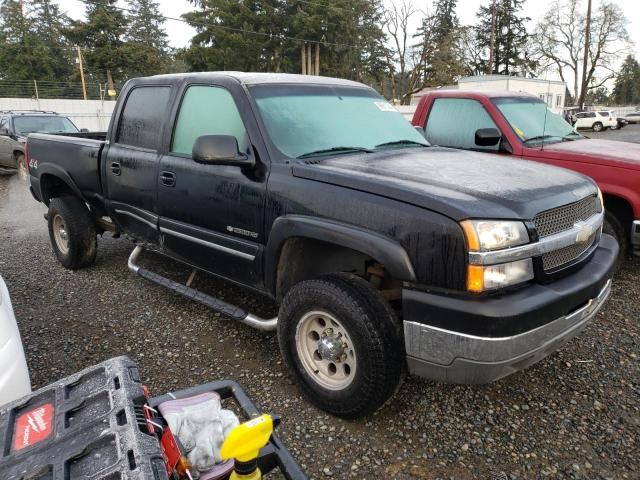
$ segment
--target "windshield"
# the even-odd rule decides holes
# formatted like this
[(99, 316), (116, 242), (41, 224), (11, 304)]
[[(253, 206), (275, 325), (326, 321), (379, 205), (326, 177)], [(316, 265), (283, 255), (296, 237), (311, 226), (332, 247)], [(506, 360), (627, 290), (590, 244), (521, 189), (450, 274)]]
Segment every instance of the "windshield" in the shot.
[(511, 126), (518, 137), (525, 143), (533, 144), (557, 142), (569, 139), (573, 140), (582, 138), (567, 121), (557, 114), (550, 111), (545, 103), (539, 99), (528, 97), (506, 97), (502, 98), (494, 98), (493, 102), (497, 107)]
[(78, 132), (77, 128), (67, 117), (53, 116), (46, 116), (26, 115), (24, 116), (16, 116), (13, 120), (15, 132), (19, 135), (25, 135), (29, 133), (49, 133), (56, 132), (73, 133)]
[(293, 158), (302, 156), (346, 154), (393, 148), (423, 148), (429, 144), (419, 132), (383, 98), (374, 92), (364, 88), (305, 85), (301, 86), (281, 85), (253, 86), (252, 91), (269, 136), (276, 148), (286, 157)]

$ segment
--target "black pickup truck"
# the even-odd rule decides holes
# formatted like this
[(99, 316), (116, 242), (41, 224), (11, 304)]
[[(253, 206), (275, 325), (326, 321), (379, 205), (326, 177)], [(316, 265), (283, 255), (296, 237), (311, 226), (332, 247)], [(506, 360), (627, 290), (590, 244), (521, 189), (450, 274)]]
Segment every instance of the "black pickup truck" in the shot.
[[(33, 133), (27, 142), (32, 194), (49, 207), (48, 224), (54, 252), (66, 268), (90, 267), (96, 256), (96, 236), (108, 230), (136, 241), (128, 267), (141, 276), (205, 304), (231, 318), (263, 330), (277, 329), (281, 354), (305, 394), (320, 407), (342, 417), (362, 416), (380, 407), (397, 390), (403, 371), (442, 381), (470, 383), (491, 382), (537, 362), (579, 332), (599, 311), (610, 294), (612, 269), (619, 248), (613, 238), (601, 233), (604, 212), (600, 193), (592, 180), (571, 171), (532, 162), (508, 162), (497, 156), (429, 146), (424, 137), (371, 88), (351, 81), (309, 76), (223, 72), (156, 76), (130, 80), (122, 91), (106, 137), (99, 139)], [(141, 267), (136, 261), (147, 248), (272, 297), (280, 304), (279, 317), (268, 320)], [(489, 138), (479, 129), (476, 140), (481, 144)]]

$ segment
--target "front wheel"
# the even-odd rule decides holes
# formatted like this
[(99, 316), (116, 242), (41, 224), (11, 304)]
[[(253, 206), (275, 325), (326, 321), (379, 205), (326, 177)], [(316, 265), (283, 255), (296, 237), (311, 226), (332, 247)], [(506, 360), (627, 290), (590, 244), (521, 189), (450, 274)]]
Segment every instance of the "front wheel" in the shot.
[(331, 274), (297, 284), (286, 294), (280, 309), (278, 323), (278, 337), (282, 356), (292, 375), (307, 398), (323, 410), (343, 418), (358, 418), (374, 412), (390, 398), (399, 386), (403, 371), (404, 353), (400, 323), (388, 302), (368, 282), (354, 275), (340, 274)]
[(593, 124), (592, 128), (594, 132), (599, 132), (603, 130), (603, 124), (599, 122), (597, 122)]
[(95, 225), (92, 216), (83, 202), (75, 196), (64, 196), (51, 199), (48, 215), (48, 226), (51, 244), (58, 259), (65, 268), (72, 269), (78, 269), (88, 267), (94, 263), (97, 253), (97, 242)]

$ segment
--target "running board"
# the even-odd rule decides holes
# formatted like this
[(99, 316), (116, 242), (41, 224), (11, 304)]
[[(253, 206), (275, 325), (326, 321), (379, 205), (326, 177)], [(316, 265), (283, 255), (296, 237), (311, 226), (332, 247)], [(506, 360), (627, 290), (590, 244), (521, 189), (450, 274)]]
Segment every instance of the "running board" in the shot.
[(142, 277), (188, 298), (204, 305), (215, 311), (247, 325), (261, 331), (272, 331), (276, 329), (277, 325), (277, 317), (270, 319), (264, 319), (247, 312), (240, 308), (192, 288), (145, 269), (137, 265), (136, 262), (139, 256), (144, 250), (142, 245), (137, 245), (129, 256), (128, 263), (128, 267), (130, 271)]

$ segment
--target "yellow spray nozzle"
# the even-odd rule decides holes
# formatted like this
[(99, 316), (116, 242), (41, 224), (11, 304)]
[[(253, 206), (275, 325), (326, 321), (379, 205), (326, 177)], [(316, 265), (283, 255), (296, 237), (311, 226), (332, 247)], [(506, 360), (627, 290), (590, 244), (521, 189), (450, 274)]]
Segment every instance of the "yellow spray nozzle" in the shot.
[(220, 452), (222, 459), (226, 460), (231, 459), (235, 459), (241, 462), (248, 462), (257, 458), (260, 450), (268, 443), (274, 428), (274, 423), (272, 417), (267, 414), (263, 414), (234, 428), (228, 435), (223, 444)]

